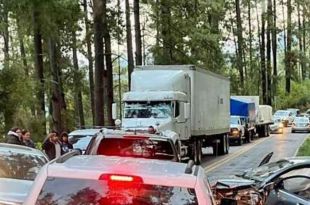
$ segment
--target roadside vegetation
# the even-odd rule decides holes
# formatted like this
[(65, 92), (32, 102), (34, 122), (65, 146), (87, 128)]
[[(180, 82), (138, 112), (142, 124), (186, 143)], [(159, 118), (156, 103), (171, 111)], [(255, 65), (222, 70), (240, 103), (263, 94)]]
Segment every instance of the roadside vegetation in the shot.
[(309, 135), (305, 142), (303, 144), (299, 149), (297, 156), (310, 156), (310, 135)]

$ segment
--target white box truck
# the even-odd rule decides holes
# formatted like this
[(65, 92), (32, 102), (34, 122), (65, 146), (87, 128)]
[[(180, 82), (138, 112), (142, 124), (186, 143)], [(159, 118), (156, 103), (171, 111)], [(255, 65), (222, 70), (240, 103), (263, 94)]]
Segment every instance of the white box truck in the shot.
[(254, 136), (253, 134), (258, 134), (259, 137), (265, 137), (270, 135), (270, 129), (269, 127), (272, 123), (273, 125), (272, 114), (272, 107), (268, 105), (260, 105), (259, 100), (259, 96), (232, 96), (234, 97), (243, 100), (247, 100), (253, 102), (254, 102), (256, 111), (255, 129), (255, 133), (252, 134), (252, 136)]
[(226, 154), (229, 150), (228, 134), (230, 126), (230, 83), (229, 79), (206, 70), (200, 69), (192, 65), (154, 65), (152, 66), (141, 66), (134, 69), (131, 79), (131, 88), (130, 92), (125, 93), (123, 98), (124, 108), (124, 112), (122, 122), (122, 127), (127, 130), (146, 129), (152, 127), (156, 128), (159, 132), (169, 130), (176, 132), (179, 136), (180, 140), (180, 145), (179, 149), (183, 156), (189, 157), (194, 160), (197, 165), (201, 162), (202, 152), (202, 147), (213, 146), (213, 154)]

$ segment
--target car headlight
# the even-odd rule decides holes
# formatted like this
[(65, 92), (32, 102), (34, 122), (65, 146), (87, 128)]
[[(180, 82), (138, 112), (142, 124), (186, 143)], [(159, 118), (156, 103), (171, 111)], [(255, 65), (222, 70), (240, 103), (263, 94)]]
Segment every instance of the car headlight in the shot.
[(233, 135), (238, 135), (239, 134), (239, 130), (237, 129), (233, 129), (232, 132)]
[(283, 123), (279, 123), (279, 128), (283, 128), (284, 127)]

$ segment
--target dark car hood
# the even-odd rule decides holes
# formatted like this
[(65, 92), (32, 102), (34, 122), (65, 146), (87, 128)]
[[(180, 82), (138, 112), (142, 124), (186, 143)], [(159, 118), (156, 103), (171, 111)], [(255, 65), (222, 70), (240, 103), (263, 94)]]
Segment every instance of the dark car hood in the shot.
[(236, 176), (232, 177), (223, 178), (216, 180), (215, 186), (220, 189), (225, 189), (242, 188), (250, 187), (254, 185), (255, 185), (255, 181), (246, 179)]
[(0, 178), (0, 201), (5, 201), (21, 203), (24, 201), (33, 183), (33, 181), (23, 180), (12, 179), (6, 178)]

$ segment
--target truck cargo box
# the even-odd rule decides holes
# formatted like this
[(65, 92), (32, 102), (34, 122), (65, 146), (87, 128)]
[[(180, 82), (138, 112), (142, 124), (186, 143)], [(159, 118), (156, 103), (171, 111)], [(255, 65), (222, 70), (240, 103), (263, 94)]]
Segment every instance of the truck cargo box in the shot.
[(255, 111), (255, 103), (245, 99), (239, 99), (235, 97), (231, 97), (230, 100), (230, 111), (231, 115), (235, 115), (245, 117), (249, 119), (249, 121), (254, 122), (255, 122), (256, 118)]

